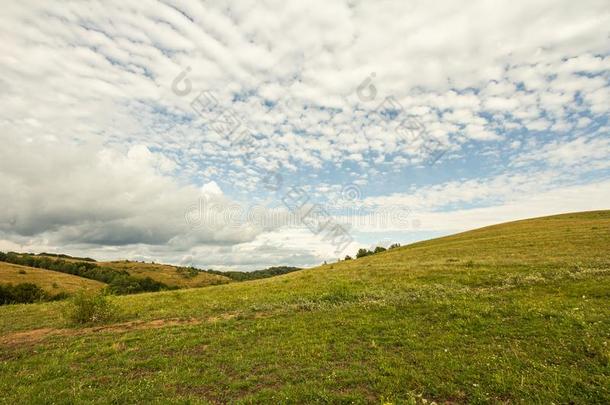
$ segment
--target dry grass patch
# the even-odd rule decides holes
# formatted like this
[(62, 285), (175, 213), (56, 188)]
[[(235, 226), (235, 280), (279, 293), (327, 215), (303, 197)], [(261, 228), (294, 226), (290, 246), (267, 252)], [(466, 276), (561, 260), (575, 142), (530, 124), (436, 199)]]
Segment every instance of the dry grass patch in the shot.
[(51, 270), (41, 269), (0, 262), (0, 284), (12, 284), (31, 283), (38, 286), (47, 292), (54, 295), (63, 292), (70, 294), (80, 290), (97, 291), (101, 290), (105, 285), (104, 283), (68, 274), (57, 272)]

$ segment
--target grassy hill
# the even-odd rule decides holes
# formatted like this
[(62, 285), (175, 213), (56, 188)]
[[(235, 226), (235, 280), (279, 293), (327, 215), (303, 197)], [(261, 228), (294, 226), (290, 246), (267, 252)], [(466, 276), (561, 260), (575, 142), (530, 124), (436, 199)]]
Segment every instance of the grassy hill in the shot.
[(232, 278), (219, 274), (213, 274), (192, 268), (187, 268), (161, 264), (126, 261), (98, 262), (89, 258), (79, 258), (61, 254), (55, 254), (43, 253), (39, 254), (10, 252), (6, 253), (0, 252), (0, 263), (4, 262), (19, 265), (50, 270), (97, 281), (108, 284), (110, 290), (120, 294), (125, 293), (135, 293), (145, 291), (155, 291), (182, 288), (203, 287), (231, 282)]
[(63, 302), (0, 307), (0, 395), (7, 403), (60, 401), (123, 402), (163, 401), (205, 403), (297, 402), (412, 403), (510, 403), (523, 401), (541, 403), (610, 403), (610, 210), (554, 216), (503, 224), (399, 248), (356, 260), (345, 261), (272, 278), (202, 288), (116, 297), (121, 319), (112, 324), (88, 328), (69, 326), (62, 316)]
[(126, 260), (99, 262), (90, 258), (80, 258), (62, 254), (42, 253), (38, 254), (28, 253), (16, 253), (20, 256), (28, 256), (72, 263), (79, 263), (92, 265), (108, 270), (126, 271), (131, 276), (141, 279), (149, 278), (162, 283), (171, 288), (195, 288), (228, 283), (234, 281), (243, 281), (266, 278), (301, 270), (300, 268), (287, 266), (279, 266), (253, 271), (230, 271), (204, 270), (191, 267), (186, 267)]
[(9, 284), (32, 283), (37, 285), (50, 294), (57, 294), (63, 292), (70, 294), (82, 289), (94, 291), (102, 289), (106, 284), (97, 281), (49, 270), (17, 265), (8, 263), (0, 262), (0, 284)]
[(189, 272), (188, 269), (164, 264), (147, 263), (128, 261), (112, 261), (110, 262), (98, 262), (99, 265), (119, 270), (125, 270), (132, 276), (142, 278), (149, 277), (170, 286), (184, 288), (202, 287), (212, 285), (224, 284), (233, 281), (225, 276), (206, 273), (204, 272)]

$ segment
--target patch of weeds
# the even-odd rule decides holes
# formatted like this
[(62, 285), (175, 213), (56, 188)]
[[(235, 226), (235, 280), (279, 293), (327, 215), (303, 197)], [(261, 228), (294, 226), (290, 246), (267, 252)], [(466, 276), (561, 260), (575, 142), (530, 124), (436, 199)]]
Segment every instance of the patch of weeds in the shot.
[(320, 305), (317, 303), (311, 300), (301, 299), (296, 302), (295, 306), (297, 310), (304, 311), (313, 311), (319, 309)]
[(357, 301), (359, 298), (358, 294), (356, 294), (350, 290), (347, 286), (343, 285), (338, 285), (332, 287), (330, 291), (323, 294), (318, 298), (318, 301), (323, 303), (338, 304), (349, 302)]
[(312, 311), (331, 306), (337, 306), (345, 303), (349, 303), (358, 301), (362, 298), (361, 294), (357, 294), (351, 291), (345, 286), (334, 286), (329, 291), (324, 293), (319, 296), (310, 298), (301, 298), (292, 304), (297, 310), (304, 311)]
[(119, 319), (119, 308), (108, 296), (102, 293), (94, 294), (84, 291), (79, 291), (72, 299), (66, 308), (65, 315), (72, 324), (79, 325), (88, 325), (106, 323)]
[(582, 271), (581, 266), (577, 264), (570, 266), (569, 271), (572, 273), (578, 273)]
[(199, 275), (200, 271), (197, 269), (192, 267), (188, 268), (179, 267), (175, 269), (177, 273), (181, 275), (182, 277), (186, 279), (190, 279), (194, 278)]
[(176, 301), (183, 301), (184, 299), (184, 295), (178, 290), (174, 290), (168, 293), (171, 298)]

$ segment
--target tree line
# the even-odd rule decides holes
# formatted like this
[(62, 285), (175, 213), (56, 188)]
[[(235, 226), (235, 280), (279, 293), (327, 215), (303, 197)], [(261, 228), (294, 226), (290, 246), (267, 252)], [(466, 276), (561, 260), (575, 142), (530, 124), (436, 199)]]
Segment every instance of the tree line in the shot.
[(163, 290), (176, 289), (149, 277), (143, 278), (137, 278), (132, 276), (126, 271), (100, 266), (93, 262), (78, 262), (30, 254), (21, 254), (13, 252), (4, 253), (0, 251), (0, 261), (31, 267), (56, 271), (102, 282), (107, 284), (107, 289), (109, 293), (118, 295), (131, 294), (143, 292), (154, 292)]
[(243, 281), (259, 279), (266, 278), (289, 273), (294, 271), (301, 270), (301, 268), (288, 266), (278, 266), (274, 267), (270, 267), (266, 269), (253, 271), (249, 272), (237, 271), (221, 271), (209, 269), (207, 270), (200, 270), (211, 274), (222, 275), (230, 278), (237, 281)]
[[(387, 249), (381, 246), (377, 246), (374, 250), (364, 249), (366, 248), (360, 248), (356, 254), (356, 258), (359, 258), (368, 256), (384, 252), (388, 250), (394, 249), (399, 247), (402, 246), (398, 243), (393, 243), (395, 244), (390, 245)], [(351, 260), (352, 258), (351, 256), (347, 255), (344, 260)]]

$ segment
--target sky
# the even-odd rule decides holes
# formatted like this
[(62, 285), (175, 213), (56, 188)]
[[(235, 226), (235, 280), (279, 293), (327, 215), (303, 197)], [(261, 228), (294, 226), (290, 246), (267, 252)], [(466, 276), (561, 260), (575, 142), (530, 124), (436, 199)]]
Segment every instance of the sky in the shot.
[(559, 213), (610, 208), (610, 4), (607, 0), (467, 1), (185, 1), (10, 1), (3, 2), (0, 28), (0, 250), (66, 253), (104, 259), (134, 259), (218, 269), (253, 270), (275, 265), (310, 266), (355, 254), (357, 249), (418, 241), (501, 222)]

